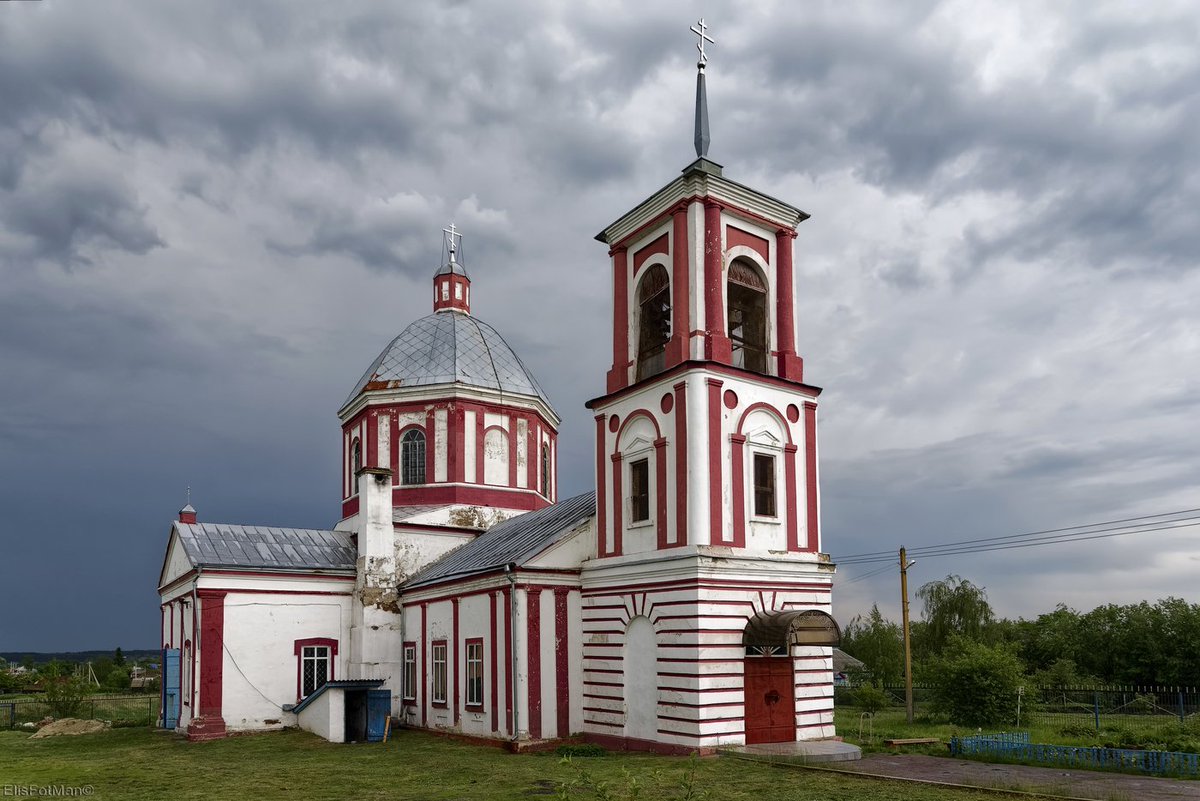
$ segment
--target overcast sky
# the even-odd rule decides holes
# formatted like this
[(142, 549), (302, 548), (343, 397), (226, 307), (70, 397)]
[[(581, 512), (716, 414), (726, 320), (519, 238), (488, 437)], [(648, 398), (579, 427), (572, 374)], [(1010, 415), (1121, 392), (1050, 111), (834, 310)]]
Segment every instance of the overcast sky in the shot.
[[(798, 335), (809, 381), (823, 387), (820, 432), (825, 550), (837, 555), (982, 537), (1200, 506), (1200, 138), (1200, 21), (1193, 3), (1013, 2), (593, 3), (63, 2), (0, 2), (0, 650), (155, 647), (159, 614), (155, 586), (170, 526), (190, 484), (202, 521), (328, 527), (338, 519), (339, 405), (372, 359), (408, 322), (431, 311), (429, 285), (450, 220), (462, 229), (476, 315), (496, 326), (543, 384), (562, 416), (560, 481), (565, 494), (590, 489), (593, 462), (584, 400), (602, 393), (609, 357), (608, 258), (593, 234), (675, 175), (693, 158), (694, 21), (703, 12), (714, 36), (709, 72), (712, 151), (728, 176), (809, 211), (796, 244)], [(998, 614), (1033, 616), (1062, 602), (1077, 608), (1175, 595), (1198, 601), (1198, 528), (918, 563), (914, 585), (955, 571), (986, 587)], [(836, 589), (835, 614), (844, 622), (877, 600), (888, 615), (899, 607), (895, 572)], [(843, 583), (870, 568), (844, 568)]]

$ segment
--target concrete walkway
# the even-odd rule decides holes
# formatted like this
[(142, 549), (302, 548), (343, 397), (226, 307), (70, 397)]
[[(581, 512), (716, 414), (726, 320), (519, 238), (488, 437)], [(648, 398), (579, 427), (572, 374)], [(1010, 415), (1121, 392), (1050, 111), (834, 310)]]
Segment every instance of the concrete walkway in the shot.
[(1200, 801), (1200, 780), (1181, 780), (1096, 771), (1075, 770), (1060, 768), (986, 763), (969, 760), (913, 754), (870, 754), (857, 761), (830, 766), (842, 771), (894, 778), (938, 782), (986, 788), (1022, 790), (1027, 792), (1099, 801)]
[(834, 740), (823, 740), (756, 744), (730, 747), (721, 751), (732, 756), (758, 761), (785, 762), (807, 765), (848, 762), (861, 759), (862, 753), (858, 746)]

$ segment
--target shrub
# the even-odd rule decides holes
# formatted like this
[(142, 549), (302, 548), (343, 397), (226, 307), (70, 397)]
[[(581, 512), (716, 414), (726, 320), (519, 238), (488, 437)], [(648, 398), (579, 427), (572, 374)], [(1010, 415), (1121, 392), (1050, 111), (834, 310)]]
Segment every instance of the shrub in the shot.
[(90, 685), (84, 680), (72, 675), (64, 675), (55, 668), (44, 675), (45, 702), (49, 708), (51, 715), (57, 718), (74, 717), (80, 714), (83, 709)]
[(853, 694), (854, 702), (857, 707), (864, 712), (874, 714), (890, 706), (891, 699), (886, 692), (870, 684), (857, 688)]
[(956, 724), (968, 726), (990, 726), (1013, 723), (1016, 719), (1019, 689), (1025, 681), (1024, 668), (1013, 647), (1007, 644), (990, 646), (956, 637), (951, 639), (943, 655), (930, 665), (930, 673), (937, 683), (933, 698), (935, 709)]

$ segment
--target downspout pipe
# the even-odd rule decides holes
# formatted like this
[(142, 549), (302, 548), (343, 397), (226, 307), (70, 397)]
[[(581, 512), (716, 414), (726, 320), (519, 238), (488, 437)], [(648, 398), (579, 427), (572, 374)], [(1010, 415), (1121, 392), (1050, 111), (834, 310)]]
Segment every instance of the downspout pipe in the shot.
[(518, 698), (517, 666), (518, 658), (518, 640), (519, 628), (516, 624), (516, 613), (517, 607), (515, 563), (505, 564), (504, 573), (510, 585), (510, 606), (509, 611), (510, 627), (512, 631), (512, 649), (510, 661), (508, 668), (512, 677), (510, 703), (512, 710), (512, 728), (510, 739), (515, 742), (518, 738), (519, 727), (518, 725), (519, 707), (517, 702)]

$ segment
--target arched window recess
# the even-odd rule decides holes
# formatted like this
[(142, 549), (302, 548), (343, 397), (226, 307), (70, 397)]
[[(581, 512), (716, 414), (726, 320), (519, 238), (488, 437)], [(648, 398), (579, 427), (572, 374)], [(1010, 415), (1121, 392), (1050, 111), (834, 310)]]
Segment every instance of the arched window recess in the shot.
[(660, 373), (665, 367), (665, 355), (666, 345), (671, 335), (671, 300), (668, 273), (662, 265), (656, 264), (648, 268), (639, 285), (638, 294), (637, 381)]
[(758, 269), (743, 259), (737, 259), (730, 265), (727, 284), (728, 320), (728, 333), (732, 348), (732, 360), (733, 366), (761, 373), (766, 373), (768, 360), (767, 323), (767, 287)]
[(426, 484), (426, 438), (424, 432), (418, 428), (412, 428), (403, 435), (400, 445), (401, 484), (406, 485)]

